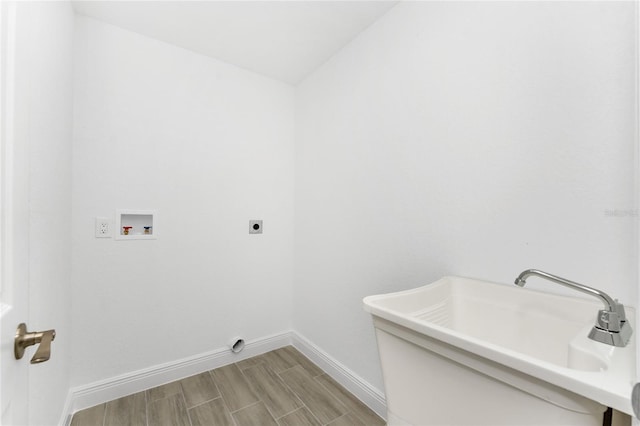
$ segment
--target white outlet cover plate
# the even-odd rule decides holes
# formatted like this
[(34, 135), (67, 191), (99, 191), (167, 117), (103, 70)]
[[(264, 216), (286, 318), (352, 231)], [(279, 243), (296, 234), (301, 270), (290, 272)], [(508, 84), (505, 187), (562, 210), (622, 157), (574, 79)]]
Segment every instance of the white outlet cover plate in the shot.
[(100, 217), (96, 217), (95, 226), (95, 238), (111, 238), (111, 232), (109, 220), (108, 218)]

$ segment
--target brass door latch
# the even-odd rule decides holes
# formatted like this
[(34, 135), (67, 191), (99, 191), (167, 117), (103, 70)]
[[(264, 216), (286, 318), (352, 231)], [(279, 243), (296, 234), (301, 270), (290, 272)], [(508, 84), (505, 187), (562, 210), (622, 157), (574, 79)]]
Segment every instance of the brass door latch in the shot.
[(14, 354), (16, 359), (21, 359), (24, 355), (25, 349), (30, 346), (40, 344), (35, 354), (30, 361), (31, 364), (35, 364), (44, 362), (50, 359), (51, 349), (51, 342), (55, 339), (56, 333), (54, 329), (41, 332), (28, 332), (25, 323), (21, 323), (16, 330), (14, 345)]

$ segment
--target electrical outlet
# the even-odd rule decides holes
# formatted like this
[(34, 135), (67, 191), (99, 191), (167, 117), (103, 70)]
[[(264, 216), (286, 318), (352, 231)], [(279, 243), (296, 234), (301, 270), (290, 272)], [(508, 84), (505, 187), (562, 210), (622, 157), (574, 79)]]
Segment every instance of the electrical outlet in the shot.
[(108, 218), (96, 217), (95, 226), (95, 238), (111, 238), (111, 233), (110, 224)]

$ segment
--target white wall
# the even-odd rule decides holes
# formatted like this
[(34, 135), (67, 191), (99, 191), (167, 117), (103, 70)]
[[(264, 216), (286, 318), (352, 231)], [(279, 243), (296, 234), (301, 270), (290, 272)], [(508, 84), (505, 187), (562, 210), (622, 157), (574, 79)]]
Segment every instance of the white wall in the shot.
[[(523, 269), (534, 267), (603, 289), (626, 303), (635, 303), (634, 199), (634, 3), (586, 2), (446, 2), (402, 2), (301, 84), (296, 91), (295, 256), (294, 328), (375, 386), (383, 390), (370, 316), (362, 311), (361, 299), (366, 295), (394, 291), (426, 284), (450, 273), (510, 284)], [(529, 287), (554, 289), (552, 285), (531, 279)], [(605, 212), (617, 209), (617, 217)]]
[[(22, 35), (17, 49), (23, 51), (25, 60), (16, 71), (28, 80), (26, 130), (27, 139), (21, 142), (28, 144), (29, 160), (29, 228), (23, 231), (29, 242), (29, 318), (24, 318), (30, 331), (40, 331), (55, 328), (57, 332), (49, 362), (29, 366), (29, 425), (57, 424), (62, 414), (69, 385), (71, 350), (71, 237), (69, 227), (71, 215), (71, 168), (73, 36), (74, 14), (69, 2), (23, 2), (18, 4), (18, 28)], [(22, 362), (28, 363), (35, 350), (29, 350)]]
[[(292, 288), (294, 88), (194, 53), (87, 18), (77, 16), (75, 56), (72, 232), (74, 351), (73, 385), (84, 384), (224, 347), (232, 336), (241, 335), (248, 341), (290, 329)], [(116, 209), (157, 209), (158, 215), (154, 224), (160, 238), (150, 241), (120, 241), (94, 238), (94, 217), (107, 215), (113, 222)], [(248, 235), (249, 219), (264, 219), (264, 234)]]

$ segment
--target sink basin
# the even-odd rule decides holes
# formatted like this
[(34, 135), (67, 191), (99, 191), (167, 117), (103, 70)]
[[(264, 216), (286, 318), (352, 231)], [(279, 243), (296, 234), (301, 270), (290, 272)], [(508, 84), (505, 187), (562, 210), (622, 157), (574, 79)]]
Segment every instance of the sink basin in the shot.
[[(433, 283), (414, 289), (390, 294), (371, 296), (364, 298), (365, 309), (375, 317), (410, 330), (414, 333), (438, 341), (544, 381), (625, 413), (632, 414), (630, 399), (632, 382), (635, 375), (635, 337), (623, 348), (610, 346), (590, 340), (587, 336), (592, 328), (601, 305), (598, 301), (552, 294), (514, 286), (458, 277), (445, 277)], [(633, 324), (635, 312), (627, 307), (628, 319)]]

